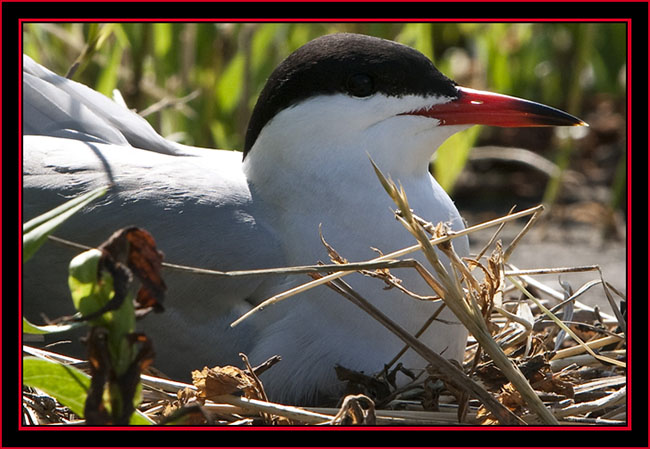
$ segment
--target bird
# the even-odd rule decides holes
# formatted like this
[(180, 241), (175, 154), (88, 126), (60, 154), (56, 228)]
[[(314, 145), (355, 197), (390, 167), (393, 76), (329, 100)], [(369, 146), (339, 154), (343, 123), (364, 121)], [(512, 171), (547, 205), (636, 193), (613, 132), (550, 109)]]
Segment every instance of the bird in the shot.
[[(371, 163), (401, 184), (413, 210), (430, 223), (444, 223), (451, 230), (464, 230), (464, 222), (453, 201), (427, 169), (436, 149), (451, 135), (475, 125), (510, 127), (585, 125), (580, 119), (552, 107), (519, 98), (462, 87), (441, 73), (425, 55), (407, 45), (363, 34), (337, 33), (314, 38), (284, 59), (269, 76), (252, 111), (242, 152), (190, 147), (163, 138), (139, 115), (84, 85), (59, 76), (23, 55), (22, 120), (23, 218), (31, 218), (99, 185), (112, 184), (109, 193), (60, 226), (55, 235), (90, 246), (97, 246), (117, 229), (135, 224), (150, 232), (168, 262), (225, 271), (308, 265), (330, 260), (320, 235), (348, 261), (365, 261), (416, 243), (394, 216), (395, 205), (379, 183)], [(139, 325), (153, 341), (157, 367), (174, 378), (186, 378), (194, 368), (241, 363), (239, 353), (245, 353), (254, 365), (278, 354), (282, 360), (261, 376), (270, 399), (283, 402), (308, 404), (335, 397), (344, 389), (333, 368), (338, 365), (368, 374), (378, 373), (405, 344), (364, 312), (323, 285), (264, 309), (234, 328), (230, 324), (269, 297), (310, 280), (304, 275), (276, 275), (228, 279), (164, 270), (167, 291), (164, 313), (148, 315)], [(59, 316), (72, 311), (67, 288), (67, 265), (77, 251), (49, 242), (23, 267), (22, 311), (27, 318), (38, 321), (40, 315)], [(346, 277), (347, 283), (398, 324), (414, 334), (440, 306), (439, 302), (419, 301), (377, 280), (355, 273)], [(447, 308), (419, 339), (443, 357), (461, 362), (469, 333)], [(391, 269), (409, 290), (422, 295), (432, 294), (423, 280), (410, 268)], [(410, 349), (399, 358), (404, 367), (422, 371), (427, 363)], [(469, 256), (469, 241), (464, 237), (452, 240), (459, 256)]]

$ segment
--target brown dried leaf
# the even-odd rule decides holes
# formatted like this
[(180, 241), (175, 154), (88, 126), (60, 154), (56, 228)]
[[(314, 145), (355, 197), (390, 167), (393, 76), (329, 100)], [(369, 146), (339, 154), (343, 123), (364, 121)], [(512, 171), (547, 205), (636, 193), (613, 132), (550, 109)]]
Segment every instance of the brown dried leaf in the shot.
[(324, 245), (332, 262), (336, 264), (346, 264), (348, 263), (347, 259), (343, 258), (332, 246), (327, 243), (323, 236), (321, 227), (319, 225), (319, 233), (322, 244)]
[(567, 398), (574, 398), (575, 396), (574, 386), (573, 383), (560, 379), (558, 376), (547, 376), (547, 377), (537, 382), (532, 385), (535, 390), (558, 394)]
[(482, 405), (477, 412), (476, 417), (477, 421), (483, 425), (498, 425), (499, 421)]
[(137, 295), (137, 302), (141, 308), (152, 308), (157, 311), (163, 311), (162, 303), (166, 290), (166, 286), (161, 274), (161, 270), (163, 255), (156, 247), (154, 238), (146, 230), (136, 227), (119, 229), (99, 248), (115, 261), (126, 265), (140, 281), (142, 285)]
[(204, 367), (202, 371), (196, 370), (192, 372), (193, 383), (198, 389), (198, 397), (204, 399), (212, 399), (224, 395), (236, 393), (243, 391), (246, 397), (258, 398), (258, 397), (253, 379), (242, 370), (233, 366), (217, 367), (212, 368)]
[(543, 376), (540, 372), (550, 372), (550, 366), (548, 362), (547, 358), (545, 354), (538, 354), (532, 357), (527, 358), (517, 363), (520, 369), (527, 379), (534, 380), (536, 376)]
[(333, 423), (340, 425), (376, 425), (375, 407), (374, 402), (369, 397), (362, 394), (357, 395), (349, 395), (344, 398), (341, 408), (337, 414), (333, 419)]
[(513, 411), (525, 405), (525, 402), (518, 391), (516, 389), (511, 383), (505, 384), (502, 389), (502, 393), (498, 397), (499, 402)]
[(129, 253), (127, 264), (133, 271), (136, 277), (144, 284), (138, 293), (137, 301), (143, 307), (150, 307), (162, 309), (162, 303), (166, 290), (166, 286), (161, 274), (161, 269), (163, 256), (162, 252), (157, 250), (154, 239), (149, 233), (144, 230), (135, 228), (130, 230), (126, 236), (130, 244)]
[(177, 391), (177, 397), (179, 400), (181, 404), (185, 404), (189, 402), (191, 399), (196, 398), (197, 394), (197, 392), (189, 387), (184, 388)]
[(495, 244), (495, 248), (488, 260), (488, 268), (491, 274), (492, 288), (493, 295), (492, 296), (492, 304), (497, 307), (502, 307), (503, 297), (503, 291), (505, 287), (505, 279), (503, 265), (504, 267), (504, 259), (501, 241), (497, 241)]

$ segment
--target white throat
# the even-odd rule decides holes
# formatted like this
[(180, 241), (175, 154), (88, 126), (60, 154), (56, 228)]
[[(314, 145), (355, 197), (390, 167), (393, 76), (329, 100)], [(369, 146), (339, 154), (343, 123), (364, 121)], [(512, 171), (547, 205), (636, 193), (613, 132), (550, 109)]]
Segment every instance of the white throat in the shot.
[(461, 226), (460, 217), (449, 197), (428, 173), (428, 164), (437, 147), (447, 138), (466, 126), (439, 127), (437, 121), (426, 117), (400, 114), (436, 104), (447, 102), (449, 98), (426, 98), (415, 96), (398, 98), (376, 95), (366, 98), (355, 98), (343, 95), (332, 95), (313, 98), (280, 112), (265, 126), (244, 162), (244, 171), (253, 192), (274, 208), (275, 225), (292, 231), (284, 234), (296, 236), (299, 242), (313, 239), (317, 254), (307, 251), (303, 243), (295, 249), (290, 241), (284, 243), (293, 263), (314, 263), (314, 256), (322, 257), (322, 246), (318, 244), (318, 226), (322, 224), (325, 236), (334, 239), (347, 250), (346, 257), (370, 257), (372, 243), (362, 235), (372, 230), (376, 237), (392, 247), (413, 241), (392, 217), (390, 210), (394, 205), (379, 183), (369, 160), (369, 155), (380, 169), (404, 186), (412, 208), (429, 220), (450, 221), (455, 228)]

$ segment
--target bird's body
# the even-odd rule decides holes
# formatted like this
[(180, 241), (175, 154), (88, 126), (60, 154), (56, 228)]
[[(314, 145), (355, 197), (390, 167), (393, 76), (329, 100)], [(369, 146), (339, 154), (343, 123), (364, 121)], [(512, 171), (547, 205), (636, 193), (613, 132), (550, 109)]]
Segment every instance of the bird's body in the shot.
[[(449, 136), (473, 123), (456, 119), (456, 110), (434, 118), (430, 111), (464, 98), (453, 82), (442, 76), (424, 56), (405, 46), (365, 36), (343, 34), (319, 38), (287, 58), (272, 75), (260, 97), (249, 126), (244, 159), (237, 153), (184, 147), (154, 135), (127, 109), (107, 114), (99, 94), (83, 107), (97, 113), (74, 120), (88, 88), (56, 77), (25, 59), (29, 82), (24, 84), (25, 102), (35, 101), (30, 110), (47, 112), (48, 120), (30, 120), (26, 108), (23, 148), (24, 217), (28, 219), (61, 203), (64, 198), (112, 181), (110, 194), (65, 224), (55, 234), (88, 245), (98, 245), (118, 228), (134, 224), (150, 231), (169, 262), (225, 271), (311, 264), (330, 261), (319, 236), (319, 226), (327, 242), (349, 261), (362, 261), (378, 256), (373, 247), (387, 253), (415, 243), (392, 214), (393, 203), (380, 186), (369, 159), (403, 186), (414, 211), (431, 222), (445, 222), (453, 229), (463, 228), (461, 217), (447, 194), (428, 173), (428, 162), (438, 145)], [(238, 352), (246, 352), (254, 365), (277, 353), (284, 359), (261, 378), (272, 399), (305, 402), (340, 391), (334, 364), (374, 374), (398, 353), (404, 343), (359, 309), (323, 286), (261, 311), (234, 329), (229, 323), (272, 295), (310, 279), (305, 276), (276, 276), (228, 279), (165, 271), (168, 290), (164, 313), (143, 320), (144, 331), (153, 339), (157, 355), (156, 365), (168, 374), (187, 377), (190, 371), (207, 366), (239, 363)], [(65, 296), (67, 264), (74, 253), (50, 243), (25, 265), (23, 309), (29, 319), (44, 311), (51, 317), (71, 312), (63, 309), (62, 302), (43, 298), (44, 290), (53, 298)], [(440, 305), (416, 300), (375, 280), (354, 273), (347, 278), (352, 286), (403, 327), (414, 334)], [(424, 334), (421, 340), (445, 357), (461, 360), (468, 333), (447, 310)], [(413, 269), (394, 270), (407, 288), (421, 294), (432, 294)], [(401, 359), (407, 368), (424, 368), (424, 362), (410, 350)], [(459, 238), (453, 243), (460, 256), (468, 255), (468, 241)], [(64, 91), (51, 91), (41, 81)]]

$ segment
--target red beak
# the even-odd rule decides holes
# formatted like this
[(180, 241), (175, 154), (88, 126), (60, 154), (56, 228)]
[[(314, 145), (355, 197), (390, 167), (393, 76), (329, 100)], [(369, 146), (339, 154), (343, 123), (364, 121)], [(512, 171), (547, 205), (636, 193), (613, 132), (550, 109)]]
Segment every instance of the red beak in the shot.
[(554, 108), (538, 103), (514, 97), (461, 87), (457, 87), (459, 94), (458, 98), (447, 103), (409, 113), (409, 115), (422, 115), (440, 120), (440, 125), (453, 125), (476, 124), (503, 127), (533, 127), (556, 126), (587, 126), (585, 122), (569, 114)]

